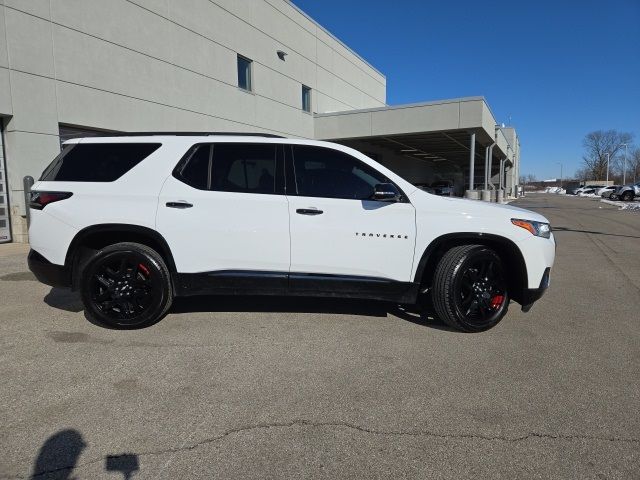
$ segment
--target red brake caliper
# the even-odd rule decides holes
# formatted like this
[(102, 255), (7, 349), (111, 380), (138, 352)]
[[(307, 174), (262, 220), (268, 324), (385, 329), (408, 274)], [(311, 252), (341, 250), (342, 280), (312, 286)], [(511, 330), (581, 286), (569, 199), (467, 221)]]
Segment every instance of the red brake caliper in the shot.
[(150, 274), (150, 272), (148, 268), (144, 265), (140, 263), (138, 266), (139, 269), (147, 276), (151, 275)]
[(502, 295), (494, 295), (491, 300), (491, 301), (490, 305), (492, 309), (497, 309), (501, 306), (504, 301), (504, 296)]

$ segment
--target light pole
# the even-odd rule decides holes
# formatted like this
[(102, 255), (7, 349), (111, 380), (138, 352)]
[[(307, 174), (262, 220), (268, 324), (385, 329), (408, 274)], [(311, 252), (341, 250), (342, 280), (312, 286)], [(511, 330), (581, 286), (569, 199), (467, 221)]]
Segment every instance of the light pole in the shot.
[(609, 152), (606, 153), (607, 157), (607, 164), (606, 177), (606, 181), (608, 187), (609, 175), (609, 166), (610, 156)]
[(625, 148), (625, 152), (623, 164), (623, 180), (622, 184), (624, 185), (626, 182), (626, 172), (627, 152), (627, 145), (625, 142), (624, 144), (620, 144), (620, 146), (624, 146)]
[(562, 190), (563, 176), (563, 164), (560, 162), (556, 162), (559, 166), (560, 164), (560, 187)]

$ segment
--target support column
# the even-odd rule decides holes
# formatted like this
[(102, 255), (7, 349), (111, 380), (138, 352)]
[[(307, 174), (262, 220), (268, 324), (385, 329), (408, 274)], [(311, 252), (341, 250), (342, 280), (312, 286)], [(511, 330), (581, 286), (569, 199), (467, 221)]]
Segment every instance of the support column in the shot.
[(488, 179), (489, 173), (488, 175), (489, 161), (489, 151), (490, 147), (488, 145), (485, 150), (485, 155), (484, 176), (484, 181), (483, 190), (488, 190)]
[(469, 190), (474, 190), (475, 165), (475, 142), (476, 136), (475, 132), (471, 134), (470, 156), (469, 185)]
[(469, 183), (468, 188), (465, 192), (465, 198), (477, 200), (481, 199), (480, 198), (480, 190), (474, 190), (475, 170), (475, 163), (476, 141), (476, 132), (471, 133), (470, 140), (469, 179)]
[(492, 193), (489, 189), (489, 184), (491, 172), (492, 156), (492, 152), (495, 142), (486, 148), (485, 155), (485, 160), (484, 183), (484, 187), (481, 198), (485, 201), (491, 201), (492, 197)]
[(504, 171), (506, 158), (504, 158), (500, 160), (499, 176), (499, 187), (497, 191), (496, 198), (496, 202), (501, 204), (504, 200)]

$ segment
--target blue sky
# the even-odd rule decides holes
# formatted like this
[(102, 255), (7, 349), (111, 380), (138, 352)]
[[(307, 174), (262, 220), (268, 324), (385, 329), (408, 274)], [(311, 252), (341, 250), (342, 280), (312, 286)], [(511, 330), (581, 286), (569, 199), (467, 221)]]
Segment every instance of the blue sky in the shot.
[(496, 1), (374, 0), (295, 0), (293, 2), (387, 76), (387, 104), (395, 104), (469, 96), (485, 96), (498, 122), (511, 123), (518, 129), (522, 144), (522, 174), (533, 173), (539, 178), (559, 177), (559, 167), (556, 162), (563, 162), (565, 175), (572, 173), (580, 166), (583, 136), (592, 130), (609, 129), (632, 132), (635, 136), (635, 144), (640, 146), (640, 0), (582, 0)]

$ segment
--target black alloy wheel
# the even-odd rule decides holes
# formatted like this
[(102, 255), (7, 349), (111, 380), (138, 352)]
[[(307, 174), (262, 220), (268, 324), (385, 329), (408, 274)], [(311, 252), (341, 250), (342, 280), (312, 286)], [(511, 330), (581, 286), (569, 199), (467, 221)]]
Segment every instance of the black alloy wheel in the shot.
[(507, 313), (509, 300), (502, 260), (492, 249), (481, 245), (465, 245), (459, 247), (455, 247), (445, 253), (436, 269), (433, 285), (432, 298), (437, 315), (450, 326), (468, 332), (477, 332), (486, 330), (496, 325)]
[(89, 261), (83, 272), (81, 293), (87, 314), (99, 323), (118, 328), (139, 328), (153, 324), (162, 318), (170, 306), (172, 299), (169, 272), (162, 258), (153, 250), (141, 244), (129, 243), (120, 243), (103, 248)]

